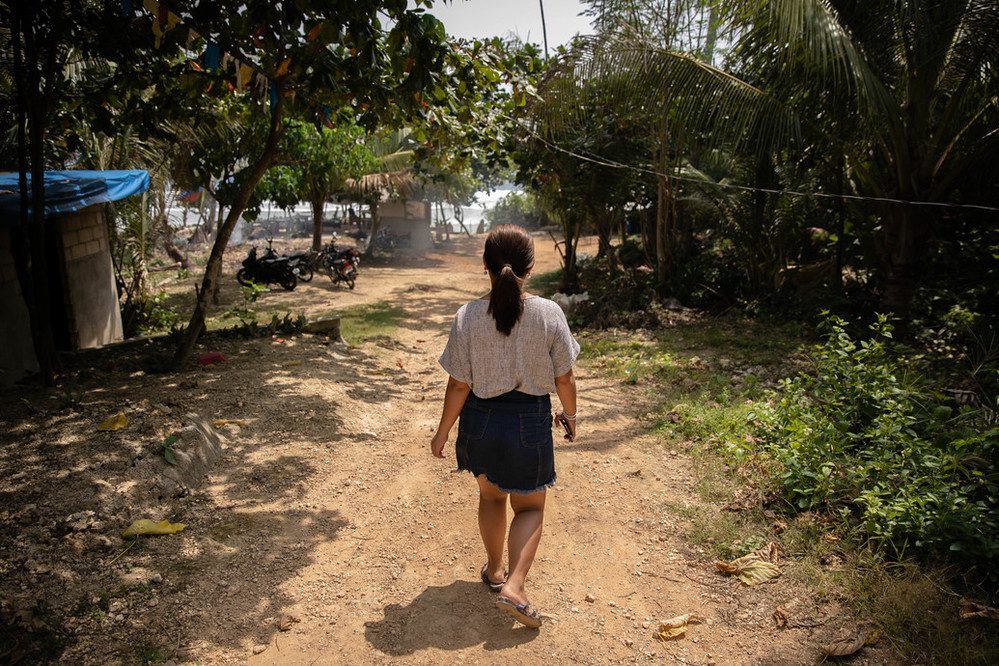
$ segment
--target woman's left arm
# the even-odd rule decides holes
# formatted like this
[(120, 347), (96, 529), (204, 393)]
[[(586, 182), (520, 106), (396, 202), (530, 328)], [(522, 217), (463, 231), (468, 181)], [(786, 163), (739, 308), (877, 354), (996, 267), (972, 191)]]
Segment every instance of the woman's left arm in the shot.
[(442, 414), (438, 428), (431, 441), (431, 450), (434, 457), (443, 458), (443, 449), (447, 442), (450, 431), (457, 420), (471, 390), (469, 385), (450, 376), (446, 389)]

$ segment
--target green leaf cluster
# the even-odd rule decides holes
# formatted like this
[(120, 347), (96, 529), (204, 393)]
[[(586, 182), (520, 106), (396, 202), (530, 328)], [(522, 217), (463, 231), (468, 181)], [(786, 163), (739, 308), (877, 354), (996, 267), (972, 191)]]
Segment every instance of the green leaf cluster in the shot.
[(780, 476), (787, 499), (797, 508), (823, 510), (840, 515), (861, 533), (899, 557), (911, 552), (961, 555), (993, 565), (999, 563), (999, 429), (984, 411), (951, 406), (917, 377), (910, 373), (892, 345), (892, 327), (883, 316), (870, 326), (871, 338), (857, 341), (840, 318), (826, 316), (824, 342), (813, 351), (814, 372), (784, 380), (766, 407), (750, 416), (763, 450), (782, 465)]

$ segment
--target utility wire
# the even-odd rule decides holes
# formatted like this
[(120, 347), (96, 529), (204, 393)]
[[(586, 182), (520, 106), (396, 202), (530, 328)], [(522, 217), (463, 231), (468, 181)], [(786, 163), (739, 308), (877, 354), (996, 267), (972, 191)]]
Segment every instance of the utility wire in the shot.
[(597, 156), (590, 156), (570, 150), (549, 141), (529, 128), (524, 128), (535, 138), (550, 148), (582, 160), (608, 167), (626, 169), (679, 181), (750, 192), (759, 192), (772, 194), (858, 201), (869, 201), (916, 206), (965, 209), (999, 213), (999, 207), (974, 204), (959, 204), (943, 202), (915, 201), (881, 197), (815, 192), (805, 192), (796, 190), (764, 188), (702, 180), (673, 174), (665, 174), (649, 168), (621, 163)]

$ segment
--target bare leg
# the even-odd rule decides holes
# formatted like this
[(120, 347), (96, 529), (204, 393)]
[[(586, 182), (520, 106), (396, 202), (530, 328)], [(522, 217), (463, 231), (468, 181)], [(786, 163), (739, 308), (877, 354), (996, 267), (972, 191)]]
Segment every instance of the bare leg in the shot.
[(511, 494), (510, 499), (515, 515), (511, 523), (508, 542), (510, 569), (510, 575), (500, 594), (517, 603), (528, 602), (525, 587), (526, 577), (535, 557), (541, 539), (546, 491), (543, 490), (529, 495)]
[(480, 491), (479, 499), (478, 520), (480, 532), (487, 555), (487, 573), (491, 580), (498, 583), (504, 580), (503, 549), (506, 532), (506, 516), (507, 494), (501, 491), (486, 479), (485, 475), (479, 475), (477, 479)]

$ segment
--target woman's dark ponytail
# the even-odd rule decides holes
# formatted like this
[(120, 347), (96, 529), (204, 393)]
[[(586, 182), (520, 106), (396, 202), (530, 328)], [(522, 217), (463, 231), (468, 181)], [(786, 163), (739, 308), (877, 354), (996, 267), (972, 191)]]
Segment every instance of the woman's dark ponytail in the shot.
[(490, 295), (488, 311), (495, 318), (497, 330), (508, 336), (523, 314), (523, 283), (534, 262), (534, 252), (533, 241), (523, 228), (512, 225), (503, 225), (493, 229), (486, 240), (483, 258), (486, 266), (493, 279), (493, 285)]

